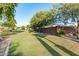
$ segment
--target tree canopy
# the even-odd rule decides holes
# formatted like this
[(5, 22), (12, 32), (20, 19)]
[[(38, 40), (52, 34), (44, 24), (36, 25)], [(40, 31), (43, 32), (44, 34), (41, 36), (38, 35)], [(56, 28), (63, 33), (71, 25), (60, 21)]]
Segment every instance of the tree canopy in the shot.
[(36, 13), (32, 18), (30, 23), (32, 28), (35, 29), (42, 27), (51, 23), (51, 21), (52, 23), (54, 18), (52, 13), (48, 11), (40, 11)]
[(11, 20), (9, 19), (14, 18), (15, 14), (15, 7), (18, 5), (15, 3), (1, 3), (0, 6), (0, 18), (4, 19), (5, 20)]
[(12, 28), (16, 26), (16, 21), (14, 17), (15, 15), (15, 7), (17, 7), (17, 4), (15, 3), (1, 3), (0, 6), (0, 19), (4, 21), (3, 22), (2, 26), (6, 26)]
[(63, 4), (54, 4), (52, 8), (48, 11), (40, 11), (35, 14), (32, 18), (30, 24), (33, 29), (38, 29), (36, 28), (40, 29), (39, 28), (47, 25), (53, 23), (57, 22), (61, 22), (65, 25), (66, 25), (70, 22), (69, 21), (74, 24), (73, 25), (75, 24), (72, 22), (76, 22), (78, 21), (79, 17), (79, 4), (74, 4), (70, 3), (66, 4), (67, 3)]
[(5, 26), (13, 29), (16, 25), (16, 21), (17, 20), (13, 19), (12, 20), (4, 22), (2, 25), (3, 26)]
[(61, 16), (59, 17), (63, 19), (64, 23), (68, 23), (67, 22), (70, 18), (72, 21), (73, 22), (77, 21), (79, 17), (79, 4), (75, 4), (70, 3), (66, 4), (60, 4), (62, 5), (58, 10)]

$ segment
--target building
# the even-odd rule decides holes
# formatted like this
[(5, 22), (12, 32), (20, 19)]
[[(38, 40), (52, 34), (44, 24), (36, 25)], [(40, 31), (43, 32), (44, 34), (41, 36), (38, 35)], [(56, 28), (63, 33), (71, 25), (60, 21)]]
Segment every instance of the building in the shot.
[[(56, 35), (57, 35), (58, 31), (63, 30), (66, 35), (71, 34), (69, 35), (73, 35), (77, 33), (78, 32), (79, 34), (79, 26), (71, 26), (59, 25), (54, 25), (52, 24), (41, 28), (41, 31), (40, 32), (49, 34)], [(78, 25), (79, 25), (79, 24), (78, 23)]]

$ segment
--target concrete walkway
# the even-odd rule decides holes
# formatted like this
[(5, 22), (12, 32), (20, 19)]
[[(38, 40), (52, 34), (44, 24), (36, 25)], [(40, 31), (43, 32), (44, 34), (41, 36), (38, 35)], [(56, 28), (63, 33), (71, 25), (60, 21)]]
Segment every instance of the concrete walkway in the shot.
[(8, 54), (9, 48), (11, 41), (11, 39), (9, 38), (6, 39), (0, 42), (0, 56), (7, 56)]

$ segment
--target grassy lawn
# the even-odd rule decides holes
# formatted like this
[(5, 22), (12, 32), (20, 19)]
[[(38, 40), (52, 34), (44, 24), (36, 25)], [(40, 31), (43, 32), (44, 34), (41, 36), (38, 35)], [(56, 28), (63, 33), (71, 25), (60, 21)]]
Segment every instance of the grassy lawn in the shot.
[(59, 55), (57, 56), (66, 55), (73, 55), (71, 56), (75, 55), (79, 55), (79, 43), (73, 41), (68, 39), (62, 38), (55, 36), (48, 35), (44, 36), (39, 36), (38, 34), (34, 33), (24, 32), (19, 33), (14, 35), (11, 35), (13, 45), (12, 43), (10, 50), (11, 55), (16, 55), (31, 56), (51, 56), (52, 55), (56, 56)]

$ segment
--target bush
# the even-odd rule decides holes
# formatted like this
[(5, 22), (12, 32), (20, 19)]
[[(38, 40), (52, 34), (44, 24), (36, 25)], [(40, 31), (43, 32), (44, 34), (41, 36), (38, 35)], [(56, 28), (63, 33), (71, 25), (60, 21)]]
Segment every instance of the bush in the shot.
[(4, 36), (10, 35), (10, 31), (8, 30), (2, 30), (1, 35)]
[(58, 33), (58, 37), (59, 36), (65, 35), (64, 31), (62, 30), (61, 29)]
[(23, 30), (14, 30), (13, 32), (20, 33), (18, 32), (23, 32)]

